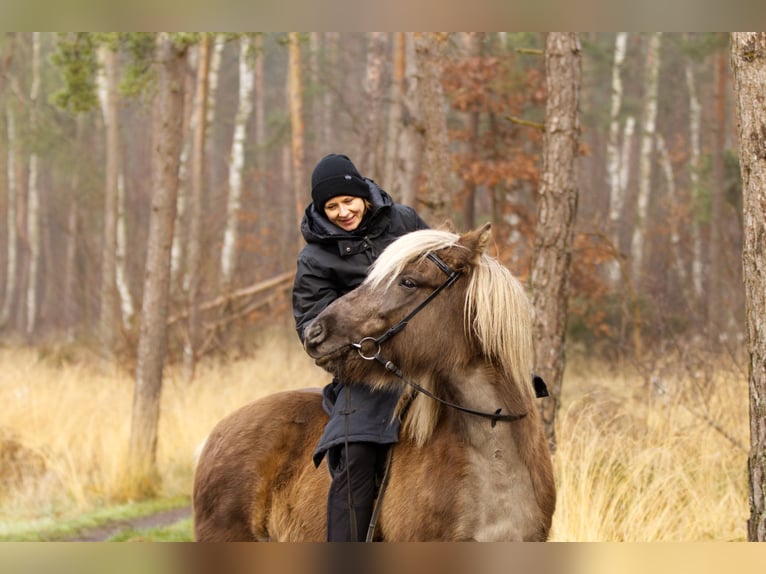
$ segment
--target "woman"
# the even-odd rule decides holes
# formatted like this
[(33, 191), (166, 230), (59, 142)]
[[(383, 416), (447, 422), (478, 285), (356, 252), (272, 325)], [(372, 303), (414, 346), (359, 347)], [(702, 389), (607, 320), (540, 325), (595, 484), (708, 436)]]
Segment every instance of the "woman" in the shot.
[[(306, 208), (300, 229), (307, 244), (299, 254), (293, 293), (293, 308), (298, 334), (302, 342), (304, 326), (333, 301), (361, 284), (370, 266), (385, 248), (398, 237), (412, 231), (428, 227), (412, 208), (396, 203), (373, 180), (362, 177), (347, 155), (329, 154), (318, 163), (312, 174), (312, 203)], [(316, 465), (327, 455), (332, 480), (328, 496), (327, 541), (364, 541), (373, 510), (376, 488), (376, 477), (382, 471), (388, 446), (397, 441), (399, 423), (391, 418), (401, 393), (371, 390), (361, 385), (348, 385), (336, 379), (323, 389), (323, 406), (330, 417), (313, 457)]]

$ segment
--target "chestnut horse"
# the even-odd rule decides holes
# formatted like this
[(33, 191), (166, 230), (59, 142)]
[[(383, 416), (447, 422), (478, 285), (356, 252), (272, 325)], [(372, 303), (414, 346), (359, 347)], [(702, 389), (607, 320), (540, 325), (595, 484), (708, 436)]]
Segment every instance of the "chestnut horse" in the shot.
[[(374, 387), (406, 386), (396, 415), (402, 418), (400, 441), (392, 448), (385, 492), (376, 511), (375, 540), (396, 541), (546, 541), (555, 507), (555, 487), (550, 453), (535, 402), (530, 304), (518, 279), (484, 251), (491, 237), (490, 225), (461, 235), (439, 230), (416, 231), (399, 238), (380, 255), (363, 284), (331, 304), (305, 328), (305, 347), (316, 363), (345, 381), (361, 381)], [(327, 419), (317, 391), (286, 391), (258, 400), (225, 418), (212, 431), (201, 454), (195, 477), (193, 500), (196, 538), (201, 541), (325, 541), (327, 492), (331, 478), (324, 462), (315, 469), (311, 457)]]

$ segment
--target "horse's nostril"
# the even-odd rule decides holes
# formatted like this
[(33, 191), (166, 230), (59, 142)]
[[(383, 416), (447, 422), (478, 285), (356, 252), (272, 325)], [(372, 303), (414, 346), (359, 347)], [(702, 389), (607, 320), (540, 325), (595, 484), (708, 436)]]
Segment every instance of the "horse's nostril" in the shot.
[(316, 321), (312, 321), (306, 328), (304, 334), (304, 341), (306, 346), (319, 344), (324, 338), (324, 329), (321, 323)]

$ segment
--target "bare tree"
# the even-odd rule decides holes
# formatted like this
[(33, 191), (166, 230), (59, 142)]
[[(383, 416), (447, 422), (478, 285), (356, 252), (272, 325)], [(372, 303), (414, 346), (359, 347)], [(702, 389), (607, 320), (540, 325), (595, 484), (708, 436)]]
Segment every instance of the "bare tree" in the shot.
[(13, 99), (9, 98), (6, 102), (6, 121), (8, 154), (7, 163), (7, 259), (3, 305), (0, 311), (0, 328), (4, 327), (11, 319), (11, 312), (16, 296), (19, 243), (17, 221), (17, 163), (19, 151), (18, 139), (16, 133), (16, 112)]
[(289, 35), (289, 61), (288, 80), (289, 88), (288, 92), (291, 126), (292, 176), (292, 185), (293, 201), (295, 208), (295, 237), (296, 253), (302, 246), (302, 237), (299, 230), (303, 209), (302, 193), (305, 188), (303, 172), (304, 162), (304, 126), (302, 106), (303, 89), (301, 71), (301, 59), (300, 34), (292, 31)]
[[(620, 115), (623, 98), (623, 91), (622, 73), (628, 36), (626, 32), (617, 33), (615, 41), (615, 50), (612, 71), (612, 88), (611, 97), (610, 120), (606, 151), (607, 164), (606, 169), (609, 188), (609, 236), (615, 248), (619, 249), (619, 226), (621, 221), (625, 198), (624, 190), (620, 183), (621, 157), (619, 147), (620, 123)], [(620, 274), (618, 260), (613, 260), (610, 264), (608, 272), (612, 284), (616, 285)]]
[(182, 134), (184, 87), (183, 74), (186, 47), (175, 43), (170, 34), (162, 33), (158, 38), (159, 89), (156, 96), (154, 161), (152, 168), (152, 180), (153, 190), (140, 330), (137, 353), (136, 374), (129, 449), (129, 474), (137, 496), (155, 494), (158, 484), (156, 457), (162, 378), (166, 347), (170, 276), (170, 261), (178, 187), (178, 171)]
[(701, 169), (701, 131), (702, 109), (697, 91), (697, 85), (691, 59), (687, 59), (685, 70), (686, 81), (689, 93), (689, 136), (690, 148), (689, 173), (692, 201), (692, 224), (691, 228), (692, 240), (692, 284), (694, 295), (698, 298), (702, 297), (703, 291), (702, 277), (703, 271), (702, 254), (703, 250), (702, 243), (702, 234), (699, 210), (701, 199), (700, 173)]
[(726, 58), (723, 50), (714, 55), (715, 64), (714, 117), (712, 124), (713, 136), (712, 157), (712, 170), (713, 182), (711, 193), (710, 237), (708, 242), (709, 264), (709, 297), (707, 303), (707, 313), (710, 343), (714, 346), (720, 343), (722, 334), (727, 328), (724, 312), (726, 308), (723, 283), (726, 272), (724, 257), (725, 250), (728, 246), (723, 233), (725, 201), (724, 162), (726, 131), (726, 96), (729, 89)]
[[(41, 238), (39, 172), (39, 156), (36, 149), (32, 149), (29, 161), (27, 218), (27, 235), (29, 243), (29, 270), (27, 286), (27, 300), (26, 333), (30, 337), (35, 328), (37, 317), (37, 291), (41, 257)], [(33, 38), (32, 83), (30, 91), (30, 129), (35, 136), (39, 125), (38, 112), (38, 103), (41, 79), (40, 32), (33, 32)]]
[(645, 80), (646, 92), (644, 98), (644, 104), (642, 122), (642, 140), (640, 160), (639, 187), (636, 212), (637, 211), (631, 246), (632, 266), (632, 274), (634, 281), (639, 281), (643, 269), (646, 240), (646, 230), (651, 192), (652, 156), (656, 126), (659, 69), (660, 65), (660, 46), (661, 32), (651, 34), (647, 55)]
[(368, 38), (367, 64), (364, 88), (366, 97), (366, 118), (362, 140), (362, 164), (373, 179), (380, 181), (383, 169), (379, 151), (381, 124), (380, 119), (383, 100), (384, 80), (387, 62), (388, 34), (384, 32), (371, 32)]
[(99, 50), (99, 59), (103, 68), (103, 74), (99, 74), (99, 97), (102, 109), (105, 131), (105, 148), (106, 156), (104, 200), (104, 215), (103, 238), (101, 246), (101, 275), (99, 335), (102, 357), (107, 360), (111, 360), (114, 354), (117, 328), (116, 323), (117, 298), (116, 279), (117, 215), (119, 164), (119, 153), (117, 103), (117, 55), (108, 45), (102, 45)]
[(189, 314), (187, 339), (184, 349), (184, 369), (186, 381), (190, 381), (194, 378), (199, 340), (200, 320), (198, 309), (202, 277), (201, 269), (202, 263), (202, 253), (203, 205), (205, 190), (205, 155), (207, 127), (206, 121), (208, 98), (208, 79), (211, 57), (212, 38), (209, 33), (204, 33), (199, 42), (194, 109), (193, 111), (196, 128), (193, 134), (191, 187), (189, 197), (189, 238), (187, 250), (188, 287), (187, 298)]
[[(402, 104), (402, 125), (401, 142), (398, 157), (401, 161), (401, 172), (399, 176), (400, 202), (415, 207), (418, 187), (418, 175), (423, 153), (423, 144), (422, 131), (419, 121), (419, 103), (418, 99), (419, 87), (419, 79), (418, 64), (415, 54), (414, 33), (407, 32), (404, 39), (405, 43), (405, 83)], [(392, 185), (388, 181), (386, 185)]]
[(252, 38), (244, 34), (240, 39), (239, 70), (239, 92), (238, 107), (229, 155), (228, 191), (226, 224), (221, 257), (221, 285), (223, 290), (227, 290), (231, 285), (237, 258), (237, 248), (240, 211), (242, 198), (246, 139), (248, 122), (253, 108), (253, 91), (255, 72), (250, 59), (252, 48)]
[(578, 200), (576, 164), (579, 141), (579, 99), (581, 79), (581, 56), (579, 39), (577, 33), (549, 33), (546, 38), (545, 59), (547, 98), (545, 128), (543, 139), (542, 168), (538, 198), (535, 250), (530, 279), (535, 315), (533, 328), (536, 353), (536, 371), (549, 382), (550, 396), (540, 403), (547, 435), (552, 446), (556, 445), (555, 420), (560, 403), (561, 389), (565, 360), (564, 344), (573, 232)]
[(748, 330), (750, 415), (749, 492), (751, 514), (748, 524), (748, 540), (753, 541), (766, 541), (766, 272), (766, 134), (766, 117), (763, 106), (766, 89), (766, 32), (733, 32), (731, 38), (731, 61), (734, 74), (735, 95), (738, 119), (741, 173), (743, 181), (743, 208), (744, 228), (743, 261)]
[(441, 80), (442, 69), (449, 36), (443, 33), (424, 32), (414, 34), (416, 56), (420, 73), (419, 92), (419, 104), (420, 116), (424, 133), (424, 153), (425, 193), (418, 198), (426, 206), (422, 210), (425, 220), (440, 224), (451, 217), (451, 195), (449, 142), (445, 112), (446, 106)]

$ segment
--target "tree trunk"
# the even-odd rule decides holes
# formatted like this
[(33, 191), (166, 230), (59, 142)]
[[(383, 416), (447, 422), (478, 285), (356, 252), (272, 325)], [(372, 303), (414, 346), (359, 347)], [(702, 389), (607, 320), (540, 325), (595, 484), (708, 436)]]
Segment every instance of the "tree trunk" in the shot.
[[(335, 103), (337, 99), (332, 89), (325, 86), (323, 93), (323, 110), (320, 149), (327, 151), (329, 147), (333, 145), (336, 137), (335, 128)], [(325, 32), (324, 37), (325, 51), (326, 55), (325, 60), (325, 70), (324, 75), (326, 84), (334, 87), (337, 77), (336, 70), (338, 70), (339, 62), (339, 32)]]
[(709, 293), (707, 310), (709, 339), (713, 348), (718, 348), (727, 329), (725, 314), (727, 306), (725, 302), (723, 281), (726, 275), (724, 263), (724, 252), (729, 246), (723, 235), (725, 186), (724, 179), (724, 163), (726, 124), (726, 94), (728, 89), (727, 72), (727, 65), (724, 52), (720, 51), (715, 56), (715, 74), (714, 109), (712, 159), (712, 169), (713, 183), (712, 188), (709, 248)]
[(686, 296), (687, 275), (681, 251), (680, 238), (680, 233), (678, 227), (678, 219), (676, 215), (678, 212), (679, 204), (676, 192), (675, 181), (673, 170), (672, 161), (663, 136), (659, 132), (656, 136), (656, 144), (661, 168), (665, 177), (667, 198), (670, 211), (668, 216), (670, 232), (670, 250), (673, 260), (673, 266), (676, 270), (678, 277), (678, 283)]
[(402, 106), (402, 138), (399, 156), (401, 160), (400, 189), (400, 199), (402, 203), (413, 207), (417, 207), (417, 195), (419, 184), (419, 171), (423, 150), (422, 129), (418, 122), (420, 117), (418, 100), (419, 84), (418, 64), (415, 54), (414, 34), (408, 31), (405, 35), (405, 52), (406, 56), (405, 69), (405, 88)]
[(248, 122), (253, 108), (253, 100), (254, 70), (249, 61), (251, 50), (251, 38), (243, 35), (240, 41), (239, 72), (239, 99), (228, 163), (229, 167), (228, 182), (227, 215), (221, 258), (221, 288), (224, 292), (230, 288), (236, 264), (237, 254), (238, 231), (243, 184), (244, 156)]
[(292, 180), (292, 191), (295, 210), (295, 227), (294, 236), (296, 253), (302, 248), (303, 240), (300, 231), (300, 222), (302, 218), (304, 207), (303, 199), (305, 187), (303, 171), (304, 161), (304, 127), (302, 105), (303, 91), (301, 73), (301, 61), (300, 34), (292, 31), (289, 35), (289, 68), (288, 72), (289, 84), (288, 92), (291, 124)]
[[(619, 251), (619, 229), (622, 218), (625, 197), (620, 179), (621, 159), (619, 146), (620, 124), (620, 113), (622, 106), (623, 93), (622, 72), (626, 49), (628, 33), (623, 32), (616, 34), (614, 60), (612, 70), (612, 89), (609, 131), (606, 152), (607, 165), (606, 169), (609, 188), (609, 222), (608, 233), (614, 247)], [(613, 286), (617, 286), (620, 276), (620, 262), (615, 259), (610, 262), (608, 268), (608, 276)]]
[(255, 182), (254, 197), (259, 206), (265, 199), (265, 174), (267, 170), (265, 159), (266, 137), (266, 110), (264, 64), (263, 46), (264, 40), (263, 33), (255, 37), (254, 47), (255, 51), (254, 59), (254, 102), (253, 106), (254, 124), (254, 130), (255, 166), (258, 173)]
[(64, 313), (64, 326), (67, 342), (75, 341), (78, 317), (77, 282), (77, 251), (79, 233), (80, 229), (78, 223), (79, 218), (78, 207), (79, 191), (84, 162), (84, 140), (86, 125), (86, 117), (84, 113), (78, 113), (76, 123), (76, 140), (77, 158), (73, 164), (70, 192), (70, 202), (66, 227), (66, 245), (64, 269), (64, 287), (62, 301)]
[(550, 396), (540, 402), (547, 438), (555, 449), (555, 421), (561, 398), (561, 390), (565, 359), (564, 345), (574, 224), (576, 216), (578, 198), (576, 162), (579, 142), (579, 97), (581, 78), (581, 56), (579, 39), (577, 33), (549, 33), (546, 40), (545, 57), (547, 102), (537, 214), (535, 252), (530, 278), (530, 284), (535, 311), (534, 336), (536, 351), (536, 370), (549, 384)]
[[(38, 279), (41, 257), (41, 239), (39, 174), (39, 155), (33, 150), (30, 155), (29, 166), (27, 217), (27, 236), (29, 244), (29, 266), (27, 288), (27, 301), (26, 334), (30, 338), (36, 326), (37, 314), (37, 295)], [(33, 32), (33, 40), (32, 83), (30, 95), (30, 129), (33, 138), (38, 138), (38, 103), (41, 79), (40, 32)]]
[(401, 200), (400, 191), (400, 175), (401, 171), (399, 159), (400, 143), (402, 131), (402, 118), (406, 56), (406, 41), (404, 32), (393, 32), (391, 83), (389, 87), (389, 100), (384, 151), (382, 184), (397, 202)]
[(766, 541), (766, 117), (763, 112), (766, 89), (766, 32), (733, 32), (731, 39), (731, 62), (734, 75), (735, 96), (738, 118), (741, 174), (743, 182), (743, 211), (744, 225), (743, 268), (746, 300), (749, 356), (750, 432), (749, 477), (750, 518), (748, 522), (748, 541)]
[[(380, 143), (380, 120), (383, 98), (384, 79), (387, 62), (388, 32), (370, 32), (368, 36), (368, 45), (365, 83), (364, 87), (366, 99), (366, 117), (362, 140), (362, 164), (366, 173), (372, 178), (380, 182), (383, 169), (379, 151)], [(383, 182), (384, 187), (387, 182)]]
[(211, 56), (211, 35), (204, 32), (199, 44), (196, 81), (194, 118), (195, 128), (193, 135), (191, 164), (192, 164), (191, 182), (189, 198), (189, 238), (187, 250), (188, 289), (187, 300), (189, 311), (188, 329), (184, 352), (184, 374), (187, 381), (191, 381), (194, 377), (199, 341), (200, 320), (198, 308), (202, 277), (201, 269), (202, 253), (203, 206), (205, 191), (205, 149), (207, 129), (208, 78)]
[(632, 266), (632, 274), (633, 280), (637, 285), (640, 280), (645, 257), (646, 233), (646, 228), (649, 211), (652, 179), (652, 155), (656, 125), (659, 68), (660, 64), (660, 44), (661, 32), (651, 34), (647, 56), (645, 82), (646, 89), (642, 122), (642, 141), (640, 161), (639, 187), (636, 212), (636, 219), (631, 246)]
[(135, 307), (128, 279), (127, 260), (127, 249), (128, 251), (125, 205), (126, 201), (125, 179), (121, 169), (118, 177), (117, 192), (116, 250), (116, 284), (119, 297), (123, 328), (127, 331), (131, 331), (133, 326), (133, 320), (135, 316)]
[(703, 284), (702, 280), (703, 272), (703, 255), (701, 221), (702, 217), (702, 204), (700, 179), (701, 163), (700, 137), (702, 114), (702, 107), (699, 101), (694, 73), (691, 60), (687, 60), (685, 69), (686, 81), (689, 92), (689, 136), (690, 150), (689, 173), (691, 193), (692, 213), (692, 226), (691, 230), (692, 240), (692, 284), (693, 292), (698, 302), (703, 297)]
[(16, 222), (17, 214), (17, 177), (18, 141), (16, 133), (16, 113), (12, 98), (8, 98), (6, 102), (7, 135), (8, 139), (7, 180), (7, 260), (3, 306), (0, 312), (0, 329), (6, 326), (11, 318), (11, 311), (14, 307), (16, 295), (19, 239)]
[(419, 92), (419, 106), (424, 134), (424, 157), (425, 193), (421, 195), (420, 200), (425, 206), (422, 210), (425, 220), (439, 225), (451, 218), (452, 206), (452, 188), (450, 174), (450, 158), (446, 116), (446, 107), (441, 80), (442, 71), (448, 35), (443, 33), (415, 32), (414, 37), (416, 54), (420, 73)]
[[(467, 136), (463, 147), (469, 163), (478, 161), (479, 157), (479, 111), (467, 110), (464, 114), (463, 120)], [(476, 197), (477, 185), (474, 177), (470, 177), (463, 180), (462, 225), (464, 230), (473, 229), (476, 225)], [(477, 60), (481, 55), (482, 34), (475, 32), (462, 33), (465, 56), (472, 60)]]
[(105, 150), (106, 156), (104, 202), (104, 216), (103, 237), (101, 247), (101, 268), (99, 336), (102, 358), (108, 361), (112, 360), (114, 355), (117, 329), (116, 316), (118, 305), (116, 283), (117, 212), (119, 165), (119, 151), (117, 105), (117, 55), (108, 46), (102, 46), (99, 51), (99, 57), (105, 73), (99, 79), (99, 94), (102, 107), (105, 130)]
[(159, 483), (156, 460), (162, 377), (167, 340), (167, 324), (170, 276), (170, 258), (176, 209), (176, 197), (178, 190), (178, 173), (183, 115), (185, 48), (177, 47), (170, 36), (164, 33), (158, 38), (159, 90), (157, 96), (156, 130), (155, 159), (153, 163), (152, 180), (153, 189), (140, 330), (137, 353), (136, 378), (132, 413), (128, 468), (136, 496), (150, 496), (156, 493)]

